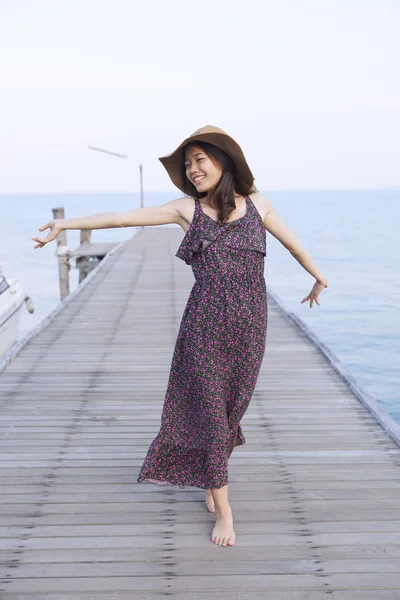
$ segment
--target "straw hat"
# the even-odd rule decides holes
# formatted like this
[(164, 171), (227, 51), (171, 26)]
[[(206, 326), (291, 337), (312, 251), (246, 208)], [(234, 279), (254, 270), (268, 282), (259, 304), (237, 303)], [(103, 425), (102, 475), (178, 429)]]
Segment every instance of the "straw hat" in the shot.
[(194, 195), (197, 193), (195, 187), (182, 173), (182, 167), (184, 160), (184, 147), (188, 142), (201, 141), (207, 142), (216, 146), (230, 156), (235, 166), (239, 178), (243, 180), (250, 188), (253, 185), (254, 177), (247, 163), (243, 152), (238, 143), (224, 131), (217, 127), (208, 125), (197, 130), (187, 138), (170, 154), (159, 158), (159, 159), (167, 171), (170, 178), (176, 187), (186, 194)]

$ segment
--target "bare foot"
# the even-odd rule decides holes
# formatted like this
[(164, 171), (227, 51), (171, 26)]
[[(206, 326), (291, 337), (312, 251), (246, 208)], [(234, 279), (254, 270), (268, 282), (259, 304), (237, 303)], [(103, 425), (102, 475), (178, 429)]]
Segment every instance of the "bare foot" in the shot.
[(233, 521), (232, 512), (230, 507), (223, 514), (217, 513), (216, 519), (216, 523), (212, 533), (211, 538), (212, 542), (218, 545), (223, 546), (231, 546), (235, 545), (235, 533), (233, 529)]
[(209, 511), (210, 512), (215, 513), (215, 507), (213, 498), (210, 490), (208, 488), (206, 491), (206, 497), (205, 501), (207, 508)]

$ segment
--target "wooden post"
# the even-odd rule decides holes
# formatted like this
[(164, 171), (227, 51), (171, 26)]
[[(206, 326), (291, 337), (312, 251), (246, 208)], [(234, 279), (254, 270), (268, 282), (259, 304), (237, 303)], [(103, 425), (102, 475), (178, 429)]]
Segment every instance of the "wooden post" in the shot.
[[(81, 283), (87, 275), (89, 271), (88, 270), (88, 266), (89, 258), (82, 258), (76, 257), (76, 265), (79, 270), (79, 283)], [(88, 245), (91, 241), (91, 236), (92, 230), (80, 230), (80, 245), (87, 243)]]
[[(60, 298), (62, 302), (70, 293), (69, 282), (69, 271), (70, 267), (69, 262), (69, 250), (67, 244), (67, 237), (65, 229), (57, 236), (57, 247), (56, 254), (58, 258), (60, 294)], [(54, 208), (52, 210), (54, 219), (61, 219), (65, 218), (64, 208)]]
[(80, 244), (89, 243), (91, 242), (91, 236), (92, 230), (81, 230), (80, 233)]

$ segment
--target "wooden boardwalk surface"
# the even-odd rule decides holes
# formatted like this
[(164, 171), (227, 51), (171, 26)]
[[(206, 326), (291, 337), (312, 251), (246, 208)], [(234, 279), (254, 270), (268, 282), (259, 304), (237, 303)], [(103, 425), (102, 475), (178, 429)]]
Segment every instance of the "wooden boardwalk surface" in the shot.
[(28, 342), (0, 375), (1, 432), (0, 600), (145, 600), (166, 597), (182, 600), (400, 600), (400, 450), (306, 336), (270, 300), (267, 350), (251, 405), (242, 422), (247, 444), (235, 450), (230, 461), (230, 496), (236, 524), (237, 546), (230, 548), (217, 547), (210, 542), (213, 519), (203, 504), (204, 492), (191, 487), (185, 490), (136, 483), (137, 474), (148, 446), (158, 430), (174, 343), (193, 277), (191, 269), (173, 255), (183, 235), (177, 228), (145, 228), (114, 252), (46, 328)]

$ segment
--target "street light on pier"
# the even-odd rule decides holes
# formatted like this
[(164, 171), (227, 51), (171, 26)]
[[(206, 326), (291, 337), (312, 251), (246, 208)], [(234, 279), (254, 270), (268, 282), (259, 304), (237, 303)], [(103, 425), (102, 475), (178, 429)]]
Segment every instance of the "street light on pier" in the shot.
[[(135, 160), (140, 163), (139, 164), (140, 184), (140, 205), (142, 209), (144, 207), (143, 186), (143, 165), (136, 158), (132, 157), (134, 161)], [(113, 152), (103, 149), (91, 146), (88, 146), (89, 149), (101, 152), (115, 156), (121, 158), (130, 158), (126, 155), (124, 155)]]

